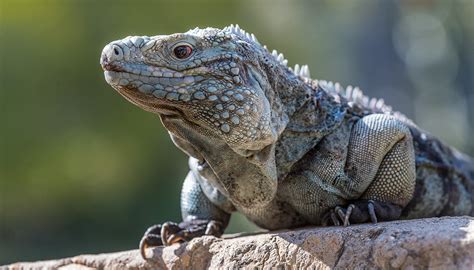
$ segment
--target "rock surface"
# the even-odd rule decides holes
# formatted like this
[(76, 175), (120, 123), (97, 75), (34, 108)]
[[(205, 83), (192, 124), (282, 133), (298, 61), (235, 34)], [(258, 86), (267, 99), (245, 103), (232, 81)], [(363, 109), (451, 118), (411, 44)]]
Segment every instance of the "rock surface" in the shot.
[(224, 240), (209, 236), (195, 239), (188, 243), (173, 245), (165, 248), (161, 247), (147, 249), (150, 260), (146, 261), (141, 258), (137, 250), (97, 255), (82, 255), (70, 258), (56, 260), (14, 264), (3, 267), (7, 269), (164, 269), (189, 269), (222, 268), (231, 269), (250, 268), (267, 269), (271, 267), (283, 269), (327, 269), (331, 268), (342, 269), (395, 269), (399, 268), (408, 269), (428, 268), (433, 269), (474, 269), (474, 217), (445, 217), (416, 220), (388, 222), (376, 224), (367, 224), (342, 227), (305, 228), (291, 231), (280, 231), (236, 237), (228, 236)]

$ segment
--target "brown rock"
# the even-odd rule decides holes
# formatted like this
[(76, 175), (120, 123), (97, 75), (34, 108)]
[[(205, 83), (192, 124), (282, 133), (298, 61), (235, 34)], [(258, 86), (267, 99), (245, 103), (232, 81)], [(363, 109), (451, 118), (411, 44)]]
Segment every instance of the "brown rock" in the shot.
[(209, 236), (195, 239), (191, 242), (164, 248), (160, 247), (147, 250), (151, 259), (146, 261), (141, 258), (137, 250), (97, 255), (81, 255), (70, 258), (29, 263), (18, 263), (3, 267), (7, 269), (157, 269), (186, 269), (223, 268), (227, 269), (248, 268), (267, 269), (271, 268), (286, 269), (332, 269), (418, 269), (422, 268), (439, 269), (474, 269), (474, 217), (446, 217), (416, 220), (387, 222), (374, 225), (370, 224), (356, 225), (344, 228), (340, 227), (305, 228), (291, 231), (281, 231), (243, 236), (227, 236), (225, 240)]

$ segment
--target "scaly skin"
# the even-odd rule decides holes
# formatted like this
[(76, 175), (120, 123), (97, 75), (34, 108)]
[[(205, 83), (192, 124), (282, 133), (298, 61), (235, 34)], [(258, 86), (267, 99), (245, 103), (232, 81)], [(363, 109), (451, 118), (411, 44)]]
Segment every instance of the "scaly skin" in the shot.
[(109, 43), (103, 50), (101, 60), (107, 82), (129, 101), (145, 110), (158, 114), (176, 146), (189, 155), (190, 171), (184, 182), (181, 199), (183, 222), (152, 226), (146, 233), (140, 244), (144, 258), (146, 246), (170, 244), (206, 234), (221, 235), (233, 211), (239, 211), (259, 226), (268, 229), (290, 228), (307, 225), (346, 225), (363, 222), (449, 215), (474, 215), (474, 166), (470, 158), (443, 144), (402, 115), (393, 111), (380, 100), (366, 98), (359, 89), (350, 87), (343, 89), (339, 85), (310, 79), (307, 66), (288, 68), (286, 59), (275, 51), (271, 53), (251, 35), (231, 25), (221, 30), (213, 28), (195, 29), (182, 34), (148, 37), (130, 37)]

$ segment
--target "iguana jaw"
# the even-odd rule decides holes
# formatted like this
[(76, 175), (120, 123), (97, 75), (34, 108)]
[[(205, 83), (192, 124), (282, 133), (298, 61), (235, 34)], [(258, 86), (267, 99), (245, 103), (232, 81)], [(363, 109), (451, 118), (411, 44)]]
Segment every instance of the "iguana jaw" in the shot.
[(173, 105), (178, 106), (183, 103), (190, 101), (193, 97), (187, 87), (196, 82), (204, 79), (200, 76), (167, 77), (149, 76), (140, 75), (132, 72), (123, 71), (105, 70), (104, 75), (107, 82), (129, 101), (147, 111), (155, 113), (165, 112), (167, 105)]

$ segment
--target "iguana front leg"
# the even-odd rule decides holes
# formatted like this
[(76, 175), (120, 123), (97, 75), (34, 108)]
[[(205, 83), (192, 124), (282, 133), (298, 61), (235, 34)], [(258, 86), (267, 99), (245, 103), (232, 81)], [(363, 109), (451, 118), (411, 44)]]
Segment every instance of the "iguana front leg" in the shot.
[(183, 218), (183, 222), (179, 223), (167, 222), (163, 224), (154, 225), (147, 229), (140, 242), (139, 246), (142, 257), (146, 259), (145, 251), (147, 247), (164, 245), (166, 246), (178, 242), (192, 240), (190, 239), (204, 235), (213, 235), (218, 237), (222, 235), (228, 224), (230, 218), (230, 214), (224, 211), (210, 201), (204, 193), (197, 179), (199, 176), (192, 169), (188, 174), (183, 184), (181, 196), (181, 209)]
[(335, 225), (342, 224), (347, 226), (351, 223), (373, 222), (393, 220), (399, 218), (403, 207), (407, 205), (412, 198), (415, 186), (416, 176), (414, 150), (412, 137), (409, 129), (405, 124), (391, 116), (380, 114), (374, 114), (363, 118), (355, 124), (351, 134), (346, 165), (346, 181), (337, 182), (339, 189), (350, 195), (348, 206), (338, 206), (325, 217), (326, 221), (330, 219)]

